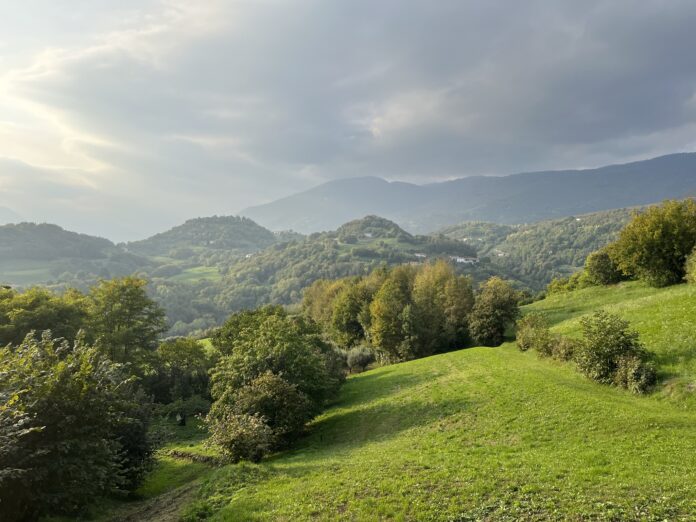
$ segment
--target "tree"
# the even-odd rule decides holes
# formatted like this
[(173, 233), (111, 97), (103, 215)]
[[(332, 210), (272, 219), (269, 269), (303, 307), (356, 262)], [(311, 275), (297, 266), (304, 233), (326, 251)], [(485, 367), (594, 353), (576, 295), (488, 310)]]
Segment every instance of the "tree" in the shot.
[[(310, 398), (298, 390), (298, 386), (288, 382), (281, 377), (270, 372), (266, 372), (235, 392), (231, 402), (231, 408), (238, 415), (252, 415), (261, 418), (272, 429), (276, 443), (282, 444), (292, 442), (302, 431), (306, 423), (313, 417), (314, 409)], [(217, 402), (213, 408), (210, 415), (215, 417), (221, 403)]]
[(644, 280), (653, 286), (660, 287), (682, 282), (684, 278), (686, 259), (696, 245), (696, 201), (689, 199), (682, 201), (667, 201), (660, 205), (654, 206), (642, 213), (634, 215), (633, 219), (620, 233), (618, 240), (609, 247), (609, 255), (623, 273)]
[(519, 304), (520, 294), (507, 282), (497, 277), (492, 277), (483, 285), (470, 314), (469, 324), (471, 335), (476, 342), (485, 346), (499, 346), (503, 341), (506, 328), (513, 323), (519, 315)]
[(312, 403), (314, 413), (318, 413), (328, 400), (334, 396), (344, 377), (338, 373), (333, 360), (333, 348), (322, 340), (319, 329), (315, 323), (301, 317), (292, 317), (280, 315), (270, 315), (261, 321), (253, 331), (245, 329), (245, 334), (235, 341), (234, 349), (227, 355), (223, 356), (213, 370), (211, 376), (212, 387), (211, 392), (214, 399), (231, 403), (235, 393), (265, 373), (270, 372), (281, 377), (290, 384), (297, 386), (298, 391), (308, 396)]
[(599, 286), (606, 285), (610, 285), (618, 283), (625, 279), (625, 276), (614, 262), (606, 249), (603, 249), (592, 253), (587, 258), (585, 264), (584, 280), (589, 284)]
[(74, 514), (97, 496), (136, 487), (150, 459), (151, 451), (147, 435), (149, 409), (141, 392), (121, 366), (112, 362), (97, 349), (87, 346), (80, 337), (72, 346), (66, 341), (55, 341), (47, 331), (40, 340), (30, 334), (20, 346), (0, 349), (0, 502), (0, 509), (7, 520), (33, 519), (48, 514)]
[(134, 362), (141, 365), (156, 348), (159, 335), (165, 331), (164, 312), (156, 302), (148, 297), (145, 288), (147, 284), (145, 280), (133, 277), (102, 281), (90, 290), (88, 330), (96, 343), (114, 362)]
[(40, 288), (32, 288), (22, 293), (10, 289), (0, 288), (0, 346), (21, 343), (28, 334), (33, 331), (41, 332), (45, 330), (51, 330), (54, 337), (74, 341), (79, 330), (84, 327), (87, 315), (86, 303), (83, 295), (75, 290), (70, 290), (62, 295), (58, 295), (46, 289)]
[(414, 272), (410, 267), (401, 266), (392, 270), (370, 305), (371, 324), (370, 333), (370, 340), (375, 349), (382, 353), (388, 358), (394, 360), (409, 358), (410, 346), (405, 346), (406, 334), (404, 330), (404, 311), (411, 302), (411, 291), (413, 282)]
[(158, 402), (165, 403), (178, 400), (184, 400), (196, 395), (203, 397), (208, 396), (209, 380), (208, 372), (212, 368), (213, 362), (199, 341), (189, 338), (178, 338), (165, 341), (158, 346), (156, 354), (156, 373), (145, 381), (149, 383), (149, 388), (154, 391)]
[(287, 313), (283, 307), (278, 305), (269, 305), (253, 310), (247, 310), (233, 314), (225, 322), (222, 326), (215, 331), (211, 338), (211, 342), (221, 355), (230, 355), (234, 350), (237, 345), (243, 345), (252, 340), (260, 326), (264, 321), (270, 317), (278, 317), (283, 318), (287, 317)]
[(372, 299), (367, 287), (358, 281), (352, 284), (348, 283), (334, 299), (332, 305), (331, 330), (331, 336), (338, 345), (349, 348), (356, 345), (365, 340), (366, 336), (361, 318), (361, 315)]

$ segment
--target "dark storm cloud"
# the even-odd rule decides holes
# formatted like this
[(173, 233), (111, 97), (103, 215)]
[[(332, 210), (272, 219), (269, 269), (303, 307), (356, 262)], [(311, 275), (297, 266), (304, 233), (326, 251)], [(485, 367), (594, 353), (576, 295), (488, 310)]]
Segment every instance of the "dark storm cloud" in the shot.
[[(338, 177), (376, 175), (419, 182), (475, 174), (498, 174), (546, 168), (584, 167), (694, 148), (696, 118), (696, 2), (671, 1), (514, 2), (443, 0), (437, 2), (389, 1), (206, 2), (204, 7), (174, 2), (160, 4), (129, 24), (83, 45), (38, 58), (32, 67), (10, 74), (8, 92), (57, 118), (76, 151), (97, 164), (101, 177), (90, 190), (93, 198), (119, 199), (138, 209), (133, 231), (152, 216), (158, 225), (196, 215), (227, 213)], [(118, 219), (115, 211), (111, 210), (100, 222)]]

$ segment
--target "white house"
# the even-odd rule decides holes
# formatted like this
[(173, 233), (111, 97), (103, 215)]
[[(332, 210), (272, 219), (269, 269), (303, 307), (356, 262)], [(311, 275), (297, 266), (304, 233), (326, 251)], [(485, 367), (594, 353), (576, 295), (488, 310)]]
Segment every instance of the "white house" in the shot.
[(450, 257), (455, 263), (462, 264), (477, 264), (479, 261), (479, 259), (474, 257), (466, 257), (454, 256), (450, 256)]

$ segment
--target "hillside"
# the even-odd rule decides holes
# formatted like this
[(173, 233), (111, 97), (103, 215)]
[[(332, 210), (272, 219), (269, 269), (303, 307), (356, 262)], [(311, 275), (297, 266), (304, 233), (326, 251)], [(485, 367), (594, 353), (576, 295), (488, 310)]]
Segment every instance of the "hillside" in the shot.
[[(657, 291), (634, 282), (607, 288), (592, 288), (547, 299), (525, 309), (549, 312), (557, 331), (574, 332), (579, 316), (603, 306), (631, 320), (649, 349), (658, 355), (663, 385), (647, 398), (591, 382), (568, 365), (519, 351), (511, 342), (499, 348), (474, 348), (381, 368), (350, 377), (335, 405), (310, 425), (310, 432), (295, 449), (277, 454), (258, 465), (245, 463), (204, 470), (192, 468), (193, 478), (183, 478), (188, 465), (182, 457), (205, 454), (215, 459), (199, 440), (178, 444), (176, 469), (170, 460), (163, 461), (153, 475), (167, 499), (177, 498), (176, 491), (185, 493), (177, 508), (192, 518), (218, 520), (562, 520), (691, 520), (696, 514), (692, 485), (696, 477), (696, 415), (694, 397), (696, 338), (691, 319), (696, 312), (696, 288), (683, 285)], [(205, 478), (195, 497), (190, 498), (192, 479)], [(158, 506), (157, 496), (143, 507)], [(167, 475), (169, 488), (160, 486)]]
[[(383, 264), (419, 263), (438, 257), (476, 257), (476, 249), (461, 241), (439, 236), (413, 236), (399, 228), (395, 223), (371, 215), (349, 223), (332, 232), (314, 234), (303, 240), (274, 246), (245, 258), (230, 266), (221, 283), (221, 294), (218, 301), (224, 308), (234, 310), (244, 307), (251, 308), (270, 302), (284, 304), (298, 302), (302, 295), (302, 290), (317, 279), (332, 279), (354, 275), (364, 275)], [(461, 271), (471, 274), (479, 282), (499, 272), (487, 263), (460, 265)]]
[(482, 257), (489, 257), (494, 265), (508, 272), (534, 289), (541, 290), (554, 278), (568, 276), (582, 267), (588, 255), (613, 241), (620, 230), (629, 221), (632, 209), (620, 209), (545, 221), (523, 225), (505, 225), (481, 222), (469, 222), (445, 228), (441, 231), (445, 236), (465, 241), (474, 246)]
[(128, 243), (127, 248), (132, 251), (143, 255), (181, 258), (192, 255), (194, 251), (202, 249), (236, 251), (247, 253), (264, 248), (276, 242), (276, 237), (272, 232), (260, 226), (250, 219), (236, 216), (212, 216), (214, 217), (192, 219), (187, 221), (183, 224), (144, 240)]
[(664, 156), (648, 160), (593, 169), (537, 172), (503, 176), (477, 176), (424, 185), (390, 182), (374, 177), (345, 179), (329, 182), (309, 190), (267, 204), (245, 209), (242, 214), (273, 230), (290, 228), (305, 233), (334, 229), (344, 222), (370, 214), (376, 214), (394, 221), (410, 232), (425, 233), (464, 221), (487, 221), (504, 224), (527, 223), (565, 216), (653, 203), (669, 198), (680, 198), (696, 194), (696, 152)]
[(0, 226), (0, 283), (16, 285), (28, 285), (61, 281), (68, 282), (83, 286), (86, 281), (102, 277), (113, 277), (127, 275), (149, 266), (149, 261), (145, 258), (124, 252), (107, 239), (67, 231), (55, 225), (46, 224), (21, 223)]

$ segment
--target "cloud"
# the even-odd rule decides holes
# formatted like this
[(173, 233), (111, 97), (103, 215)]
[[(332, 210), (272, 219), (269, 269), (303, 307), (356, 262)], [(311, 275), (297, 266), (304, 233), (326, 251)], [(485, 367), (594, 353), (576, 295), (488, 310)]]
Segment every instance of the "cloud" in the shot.
[[(427, 2), (407, 0), (332, 2), (321, 0), (208, 1), (78, 2), (73, 18), (44, 1), (60, 22), (55, 26), (39, 21), (41, 32), (22, 40), (15, 56), (0, 46), (0, 58), (13, 66), (0, 76), (0, 175), (0, 203), (35, 219), (47, 219), (118, 239), (141, 237), (192, 216), (233, 212), (337, 177), (375, 175), (421, 182), (474, 174), (497, 174), (548, 168), (586, 167), (694, 148), (696, 119), (696, 56), (690, 52), (696, 42), (696, 4), (686, 1), (537, 1), (514, 3), (492, 0)], [(29, 9), (17, 5), (3, 14), (25, 33)], [(31, 193), (32, 208), (5, 205), (5, 197), (28, 204)], [(2, 32), (12, 36), (10, 24)]]

